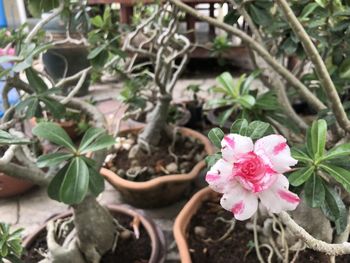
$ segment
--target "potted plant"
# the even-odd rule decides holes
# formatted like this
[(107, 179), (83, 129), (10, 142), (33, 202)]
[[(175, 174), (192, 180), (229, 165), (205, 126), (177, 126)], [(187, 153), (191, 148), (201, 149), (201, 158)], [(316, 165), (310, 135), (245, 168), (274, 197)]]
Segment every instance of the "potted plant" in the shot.
[(235, 81), (230, 73), (225, 72), (216, 78), (218, 85), (211, 89), (214, 94), (222, 94), (222, 97), (215, 96), (215, 98), (206, 103), (206, 108), (210, 109), (207, 114), (208, 119), (212, 125), (218, 126), (229, 129), (232, 122), (236, 119), (243, 117), (249, 120), (266, 120), (268, 115), (271, 119), (275, 117), (277, 110), (279, 106), (276, 102), (276, 97), (274, 93), (270, 91), (260, 91), (257, 89), (253, 90), (253, 81), (257, 78), (260, 73), (258, 70), (248, 75), (244, 74), (236, 81)]
[[(152, 65), (147, 74), (152, 77), (153, 85), (153, 91), (156, 95), (156, 104), (146, 123), (143, 128), (125, 133), (118, 138), (115, 155), (106, 160), (106, 169), (102, 169), (102, 173), (111, 184), (115, 186), (127, 202), (138, 207), (154, 207), (163, 206), (175, 202), (182, 197), (198, 174), (205, 166), (204, 162), (198, 160), (213, 149), (210, 144), (203, 135), (187, 128), (170, 127), (167, 123), (169, 115), (173, 89), (187, 62), (190, 43), (187, 38), (177, 33), (177, 29), (179, 25), (179, 16), (173, 17), (172, 13), (177, 11), (168, 4), (162, 6), (155, 6), (154, 12), (141, 23), (136, 29), (126, 37), (124, 44), (124, 50), (131, 52), (134, 56), (127, 66), (126, 74), (135, 78), (140, 75), (145, 75), (143, 65)], [(148, 61), (141, 64), (136, 64), (138, 56), (145, 56)], [(149, 39), (149, 47), (142, 44)], [(161, 22), (157, 17), (165, 17)], [(164, 32), (170, 32), (167, 37)], [(156, 36), (150, 35), (152, 31)], [(156, 30), (159, 26), (162, 30)]]
[[(286, 0), (241, 2), (233, 1), (236, 12), (242, 16), (254, 36), (252, 37), (235, 27), (205, 16), (178, 0), (169, 0), (185, 12), (239, 37), (250, 47), (258, 68), (264, 68), (261, 78), (267, 86), (275, 90), (280, 107), (288, 117), (289, 122), (305, 132), (294, 133), (284, 122), (270, 122), (279, 135), (269, 135), (261, 138), (263, 132), (268, 130), (268, 124), (260, 122), (253, 124), (244, 119), (239, 119), (232, 125), (230, 134), (225, 135), (220, 129), (215, 129), (208, 135), (219, 149), (216, 154), (207, 159), (211, 169), (205, 178), (216, 194), (207, 188), (195, 195), (180, 214), (175, 224), (174, 233), (179, 246), (182, 262), (226, 262), (237, 257), (248, 262), (266, 262), (271, 261), (294, 262), (345, 262), (349, 260), (349, 229), (348, 210), (349, 202), (348, 165), (344, 162), (350, 155), (348, 140), (344, 135), (349, 132), (349, 120), (346, 113), (346, 105), (342, 105), (342, 99), (346, 92), (339, 83), (347, 83), (345, 62), (341, 68), (333, 61), (346, 61), (348, 49), (343, 37), (346, 20), (343, 11), (348, 9), (348, 5), (344, 3), (301, 1), (288, 3)], [(326, 120), (319, 117), (311, 123), (305, 121), (293, 110), (291, 93), (296, 93), (314, 109), (321, 111)], [(270, 41), (285, 41), (289, 39), (283, 49), (289, 48), (303, 57), (303, 65), (297, 64), (297, 72), (288, 70), (283, 60), (278, 61), (284, 54), (280, 49), (276, 50), (266, 43)], [(280, 175), (269, 185), (269, 176), (276, 172)], [(310, 82), (298, 77), (312, 74), (314, 79)], [(332, 47), (330, 52), (324, 53), (325, 47)], [(259, 127), (255, 136), (253, 126)], [(293, 146), (291, 151), (284, 136), (288, 138), (288, 144)], [(319, 39), (323, 32), (328, 37)], [(334, 39), (340, 40), (335, 44)], [(304, 67), (305, 63), (311, 67)]]
[[(159, 240), (161, 233), (151, 230), (150, 223), (134, 212), (119, 208), (104, 208), (97, 202), (96, 197), (104, 190), (104, 180), (99, 171), (107, 153), (105, 149), (116, 143), (115, 139), (104, 131), (104, 116), (92, 105), (79, 99), (73, 98), (73, 94), (81, 88), (81, 80), (66, 97), (57, 95), (63, 87), (63, 83), (77, 79), (83, 80), (91, 69), (85, 69), (75, 75), (52, 83), (47, 81), (46, 75), (32, 66), (35, 59), (51, 45), (41, 44), (38, 32), (45, 23), (57, 16), (70, 4), (66, 1), (58, 1), (58, 6), (53, 6), (52, 15), (44, 18), (30, 31), (19, 40), (12, 43), (16, 48), (16, 55), (1, 57), (2, 61), (8, 61), (13, 62), (13, 75), (7, 70), (1, 70), (1, 75), (5, 77), (6, 84), (3, 93), (3, 97), (5, 113), (1, 121), (1, 129), (5, 137), (4, 142), (9, 145), (0, 162), (0, 171), (14, 178), (23, 178), (40, 185), (47, 186), (49, 196), (72, 207), (71, 213), (67, 215), (61, 215), (61, 219), (56, 219), (47, 224), (47, 238), (42, 238), (46, 230), (40, 232), (33, 243), (27, 243), (27, 248), (37, 249), (44, 248), (46, 253), (37, 258), (33, 262), (100, 262), (106, 255), (111, 263), (120, 256), (114, 254), (119, 251), (127, 263), (134, 256), (128, 252), (130, 247), (140, 247), (147, 250), (146, 256), (138, 254), (135, 260), (150, 260), (150, 262), (162, 262), (164, 249)], [(45, 112), (49, 112), (53, 117), (58, 116), (67, 108), (75, 109), (88, 116), (92, 127), (85, 132), (80, 144), (75, 145), (64, 129), (57, 124), (47, 121), (38, 123), (32, 130), (33, 138), (28, 137), (17, 128), (26, 119), (43, 116)], [(46, 152), (37, 159), (28, 147), (16, 146), (18, 141), (30, 145), (38, 141), (42, 143), (47, 141), (58, 146), (54, 151)], [(8, 95), (9, 87), (14, 87), (21, 92), (21, 100), (15, 107), (11, 107), (8, 102)], [(16, 163), (14, 158), (21, 158), (21, 164)], [(22, 76), (26, 76), (26, 80), (22, 80)], [(40, 246), (38, 240), (43, 241)]]

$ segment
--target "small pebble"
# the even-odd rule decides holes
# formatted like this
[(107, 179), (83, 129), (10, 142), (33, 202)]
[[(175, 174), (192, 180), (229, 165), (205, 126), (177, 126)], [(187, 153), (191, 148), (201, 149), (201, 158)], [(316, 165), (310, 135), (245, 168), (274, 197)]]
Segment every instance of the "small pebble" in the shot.
[(178, 167), (176, 163), (171, 163), (169, 164), (165, 167), (168, 172), (171, 173), (176, 173), (178, 171)]
[(207, 231), (205, 227), (201, 226), (197, 226), (194, 228), (194, 232), (196, 236), (203, 238), (206, 236), (206, 231)]

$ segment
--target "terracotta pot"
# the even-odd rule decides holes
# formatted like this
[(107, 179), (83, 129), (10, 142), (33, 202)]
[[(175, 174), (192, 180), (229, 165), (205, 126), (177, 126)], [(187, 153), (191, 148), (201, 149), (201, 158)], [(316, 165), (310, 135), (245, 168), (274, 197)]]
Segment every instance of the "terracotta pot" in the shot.
[(0, 173), (0, 198), (10, 197), (18, 195), (24, 193), (30, 189), (35, 185), (31, 183), (31, 182), (15, 178), (8, 176), (3, 173)]
[(67, 120), (69, 121), (65, 121), (55, 122), (59, 125), (66, 131), (69, 136), (73, 141), (79, 138), (79, 136), (77, 132), (77, 124), (76, 122), (72, 120)]
[(219, 195), (208, 187), (206, 187), (195, 194), (187, 203), (180, 212), (177, 217), (174, 224), (173, 228), (173, 232), (174, 236), (179, 252), (181, 260), (181, 263), (192, 263), (187, 240), (187, 234), (188, 226), (193, 216), (199, 209), (204, 202), (208, 200), (212, 200)]
[[(111, 213), (121, 213), (133, 217), (137, 215), (140, 219), (142, 225), (145, 229), (150, 238), (152, 250), (150, 258), (148, 262), (151, 263), (162, 263), (165, 261), (166, 253), (166, 247), (165, 238), (163, 232), (149, 219), (141, 215), (134, 210), (130, 209), (130, 208), (119, 205), (108, 205), (107, 207)], [(27, 250), (34, 244), (36, 239), (40, 236), (42, 232), (46, 230), (46, 223), (39, 228), (39, 229), (29, 236), (24, 239), (23, 245)], [(55, 220), (72, 216), (72, 212), (71, 211), (58, 215), (51, 219)]]
[[(127, 203), (140, 208), (153, 208), (165, 206), (173, 203), (181, 199), (193, 180), (197, 177), (201, 170), (207, 167), (204, 160), (196, 164), (190, 172), (186, 174), (180, 174), (166, 175), (155, 178), (145, 182), (135, 182), (124, 179), (108, 169), (102, 168), (100, 172), (120, 193)], [(211, 155), (214, 151), (210, 141), (203, 135), (193, 130), (186, 128), (180, 128), (179, 130), (183, 135), (192, 137), (198, 139), (204, 146), (207, 153)], [(138, 132), (142, 129), (131, 130), (128, 132)]]

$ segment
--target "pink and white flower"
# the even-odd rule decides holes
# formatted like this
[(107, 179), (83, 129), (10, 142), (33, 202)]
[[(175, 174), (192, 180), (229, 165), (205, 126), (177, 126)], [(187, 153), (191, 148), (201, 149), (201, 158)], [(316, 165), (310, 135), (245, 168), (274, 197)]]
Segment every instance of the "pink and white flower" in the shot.
[(270, 135), (257, 140), (255, 145), (251, 138), (235, 134), (227, 134), (221, 142), (221, 146), (222, 158), (215, 163), (206, 175), (206, 180), (212, 189), (223, 194), (220, 202), (223, 208), (232, 212), (237, 220), (245, 220), (250, 218), (258, 209), (258, 198), (264, 206), (272, 213), (277, 213), (287, 210), (294, 210), (300, 202), (299, 197), (288, 190), (289, 184), (288, 180), (282, 173), (289, 171), (291, 166), (295, 166), (298, 161), (291, 157), (290, 149), (284, 137), (279, 135)]

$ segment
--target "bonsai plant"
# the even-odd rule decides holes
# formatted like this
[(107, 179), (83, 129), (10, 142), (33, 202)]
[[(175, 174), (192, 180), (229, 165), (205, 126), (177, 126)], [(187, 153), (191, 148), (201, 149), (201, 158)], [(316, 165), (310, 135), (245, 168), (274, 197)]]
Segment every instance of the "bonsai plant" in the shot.
[[(126, 62), (127, 69), (124, 73), (131, 78), (136, 78), (145, 74), (151, 77), (153, 86), (152, 90), (156, 95), (156, 101), (154, 109), (150, 114), (143, 129), (139, 129), (119, 138), (115, 155), (107, 159), (106, 166), (109, 170), (103, 170), (102, 174), (119, 190), (127, 202), (140, 207), (153, 207), (165, 205), (179, 200), (188, 189), (191, 182), (206, 165), (199, 159), (212, 150), (210, 144), (204, 136), (190, 129), (173, 127), (167, 125), (172, 97), (172, 92), (179, 77), (185, 67), (190, 49), (190, 41), (185, 37), (177, 33), (180, 16), (173, 16), (177, 9), (166, 3), (163, 5), (154, 7), (154, 12), (140, 23), (133, 32), (127, 35), (124, 44), (124, 50), (133, 54), (131, 60)], [(147, 59), (147, 61), (138, 63), (138, 57)], [(150, 67), (145, 73), (146, 66)]]
[[(162, 262), (162, 257), (159, 245), (159, 235), (150, 222), (137, 213), (121, 207), (111, 207), (107, 209), (101, 206), (96, 200), (97, 195), (103, 191), (104, 185), (103, 177), (98, 173), (107, 153), (105, 149), (116, 143), (115, 139), (104, 131), (104, 116), (97, 111), (95, 107), (88, 103), (72, 97), (79, 91), (88, 73), (92, 71), (91, 67), (84, 69), (73, 76), (62, 79), (56, 82), (47, 77), (45, 73), (37, 70), (33, 65), (39, 55), (57, 42), (41, 43), (40, 34), (41, 28), (49, 21), (60, 14), (70, 4), (66, 1), (53, 1), (53, 10), (51, 14), (43, 19), (27, 34), (23, 34), (19, 40), (8, 39), (9, 43), (15, 48), (16, 52), (15, 56), (1, 56), (1, 62), (13, 62), (12, 75), (8, 69), (1, 69), (0, 75), (5, 78), (6, 83), (2, 93), (5, 113), (1, 120), (1, 134), (5, 134), (5, 142), (10, 145), (1, 159), (0, 166), (0, 171), (12, 177), (26, 179), (43, 186), (48, 186), (48, 193), (51, 198), (71, 206), (73, 210), (68, 214), (62, 215), (52, 221), (38, 233), (24, 243), (28, 252), (24, 257), (25, 262), (97, 262), (104, 261), (111, 262), (115, 261), (115, 253), (126, 262), (134, 260), (148, 260), (152, 262)], [(48, 121), (38, 123), (32, 131), (32, 138), (21, 132), (20, 127), (24, 120), (34, 117), (42, 117), (47, 111), (51, 116), (59, 118), (66, 108), (76, 109), (87, 116), (92, 127), (85, 132), (80, 144), (76, 146), (66, 132), (58, 125)], [(46, 140), (58, 146), (52, 152), (46, 152), (38, 158), (33, 153), (30, 148), (25, 145), (19, 145), (9, 137), (15, 136), (30, 146)], [(141, 242), (145, 248), (139, 255), (133, 255), (127, 253), (128, 249), (120, 249), (123, 240), (127, 241), (126, 246), (132, 246)], [(16, 106), (11, 106), (8, 102), (8, 92), (13, 87), (21, 92), (21, 100)], [(78, 80), (77, 84), (65, 97), (57, 95), (66, 82)], [(21, 164), (14, 162), (15, 158), (21, 160)], [(34, 245), (45, 244), (41, 248)], [(75, 40), (67, 37), (67, 41)], [(42, 254), (35, 252), (44, 250)], [(45, 231), (48, 236), (45, 241)]]
[[(208, 135), (219, 149), (217, 154), (208, 159), (211, 170), (207, 175), (207, 181), (213, 190), (223, 193), (222, 197), (207, 189), (197, 194), (185, 207), (176, 221), (174, 231), (180, 250), (183, 262), (205, 262), (204, 260), (219, 262), (226, 262), (237, 257), (241, 260), (243, 254), (248, 262), (265, 262), (272, 261), (293, 262), (302, 261), (332, 262), (349, 260), (349, 222), (348, 218), (349, 196), (348, 165), (342, 161), (350, 155), (347, 135), (349, 131), (349, 121), (343, 99), (347, 91), (346, 63), (349, 45), (344, 37), (348, 32), (348, 3), (339, 1), (287, 1), (283, 0), (271, 1), (230, 1), (234, 9), (229, 11), (241, 15), (249, 27), (252, 36), (234, 26), (206, 16), (178, 0), (169, 0), (177, 7), (200, 20), (205, 21), (240, 38), (250, 49), (257, 68), (262, 70), (260, 77), (265, 84), (276, 92), (278, 103), (288, 118), (287, 120), (303, 132), (295, 132), (283, 122), (271, 122), (274, 132), (281, 135), (271, 135), (261, 138), (268, 129), (269, 124), (241, 119), (233, 123), (230, 134), (226, 135), (219, 129), (215, 129)], [(291, 105), (296, 95), (319, 113), (311, 124), (296, 113)], [(286, 52), (300, 56), (302, 60), (296, 59), (294, 65), (286, 64)], [(278, 179), (269, 182), (269, 172), (279, 173)], [(245, 220), (254, 214), (254, 218), (242, 224), (240, 220)], [(281, 183), (282, 188), (274, 188), (275, 183)], [(293, 146), (291, 152), (284, 137), (288, 138), (288, 144)], [(298, 160), (298, 165), (288, 171), (288, 167), (294, 166)], [(220, 196), (223, 209), (218, 206)], [(228, 167), (224, 168), (223, 162), (229, 163)], [(277, 194), (271, 194), (271, 190), (277, 190)], [(288, 192), (288, 185), (293, 185)], [(252, 141), (257, 139), (253, 147)], [(286, 45), (279, 45), (280, 41)], [(285, 211), (295, 209), (289, 213)], [(189, 238), (184, 237), (189, 233)]]

